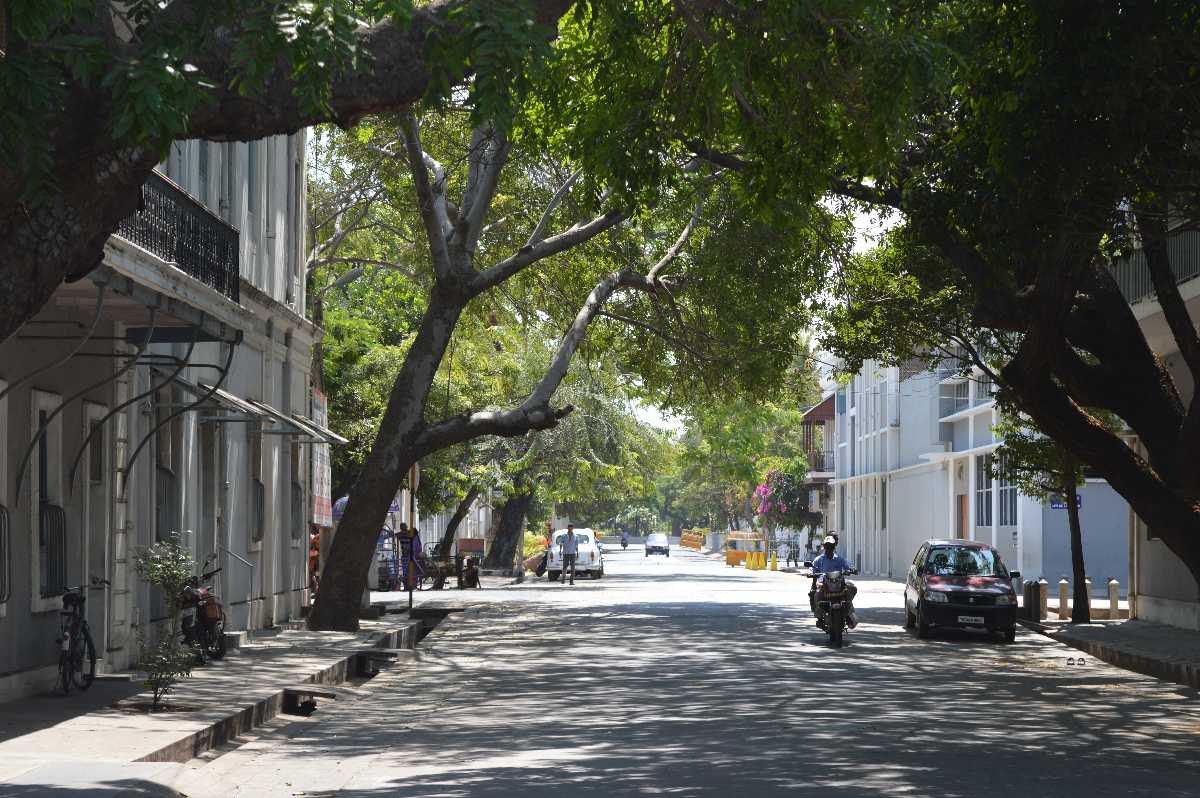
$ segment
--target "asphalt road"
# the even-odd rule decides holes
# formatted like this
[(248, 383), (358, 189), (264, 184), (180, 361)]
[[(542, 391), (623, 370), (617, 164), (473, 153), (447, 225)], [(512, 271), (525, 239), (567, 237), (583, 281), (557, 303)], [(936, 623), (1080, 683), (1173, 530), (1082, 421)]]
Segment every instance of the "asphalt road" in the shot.
[(829, 649), (807, 610), (807, 580), (797, 575), (726, 568), (719, 560), (675, 549), (670, 559), (609, 547), (606, 578), (562, 586), (541, 580), (500, 589), (445, 593), (445, 599), (474, 601), (481, 609), (429, 636), (417, 667), (391, 670), (369, 682), (371, 697), (351, 704), (323, 704), (312, 718), (283, 726), (190, 772), (178, 786), (190, 796), (415, 796), (775, 796), (791, 795), (902, 796), (1192, 796), (1200, 770), (1200, 709), (1193, 691), (1123, 671), (1024, 630), (1010, 646), (963, 631), (920, 641), (903, 629), (898, 584), (858, 578), (860, 624), (842, 650)]

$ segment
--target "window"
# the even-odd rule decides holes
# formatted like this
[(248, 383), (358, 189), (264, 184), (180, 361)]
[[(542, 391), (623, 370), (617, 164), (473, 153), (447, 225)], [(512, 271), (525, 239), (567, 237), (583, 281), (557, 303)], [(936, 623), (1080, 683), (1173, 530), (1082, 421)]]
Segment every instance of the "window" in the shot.
[(990, 469), (991, 461), (991, 455), (981, 455), (976, 457), (976, 526), (992, 526), (992, 493), (993, 487)]
[(251, 140), (248, 144), (247, 153), (247, 168), (246, 172), (247, 188), (247, 213), (256, 215), (259, 211), (261, 183), (259, 179), (259, 152), (260, 142)]
[(88, 447), (88, 480), (90, 484), (97, 485), (102, 483), (104, 478), (104, 447), (102, 443), (104, 439), (103, 433), (100, 431), (101, 423), (100, 419), (91, 419), (88, 424), (88, 431), (91, 442)]
[(251, 542), (261, 542), (264, 536), (265, 520), (265, 486), (262, 480), (262, 468), (263, 454), (262, 450), (263, 436), (260, 422), (248, 423), (248, 463), (251, 491), (250, 500), (251, 504), (250, 521)]
[(64, 592), (66, 580), (66, 521), (64, 509), (59, 505), (44, 501), (40, 503), (39, 514), (39, 579), (40, 591), (43, 598), (59, 596)]
[(994, 384), (990, 374), (982, 373), (976, 380), (976, 405), (982, 404), (992, 400), (994, 392)]
[(291, 514), (292, 536), (293, 540), (302, 540), (307, 527), (305, 509), (306, 509), (305, 492), (302, 477), (302, 446), (294, 442), (291, 447)]
[(1018, 491), (1016, 485), (1005, 479), (998, 482), (999, 526), (1017, 526), (1017, 511)]
[(31, 608), (35, 613), (57, 609), (55, 598), (62, 594), (67, 578), (67, 535), (66, 518), (61, 505), (62, 495), (62, 418), (54, 415), (63, 400), (57, 395), (36, 390), (31, 392), (30, 427), (38, 437), (34, 448), (35, 456), (28, 472), (31, 486), (30, 527), (32, 547), (30, 567), (32, 573)]
[(1008, 574), (1007, 570), (994, 552), (989, 549), (972, 546), (941, 546), (930, 549), (925, 568), (926, 573), (937, 576), (952, 577), (979, 576), (1007, 578)]
[[(164, 387), (155, 392), (153, 417), (156, 428), (154, 444), (155, 454), (155, 500), (156, 540), (161, 541), (181, 531), (180, 501), (179, 458), (182, 445), (182, 414), (172, 416), (176, 409), (173, 405), (174, 391), (169, 387)], [(93, 450), (102, 451), (102, 446), (93, 446)]]
[(880, 529), (887, 529), (887, 492), (888, 482), (885, 480), (880, 482)]
[(969, 382), (960, 382), (955, 384), (954, 388), (953, 407), (953, 411), (957, 412), (969, 407)]
[(207, 204), (209, 199), (208, 197), (210, 162), (210, 155), (208, 142), (201, 140), (196, 142), (198, 149), (198, 181), (196, 194), (201, 203)]

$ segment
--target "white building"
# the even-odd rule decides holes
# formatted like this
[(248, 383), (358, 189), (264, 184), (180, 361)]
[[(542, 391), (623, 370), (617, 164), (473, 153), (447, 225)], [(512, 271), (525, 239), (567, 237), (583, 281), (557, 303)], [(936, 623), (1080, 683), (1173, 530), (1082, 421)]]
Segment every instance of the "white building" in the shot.
[[(1183, 564), (1134, 513), (1129, 511), (1129, 531), (1132, 562), (1131, 599), (1131, 616), (1192, 629), (1200, 629), (1200, 587)], [(1152, 350), (1160, 356), (1171, 373), (1185, 406), (1192, 400), (1195, 388), (1155, 295), (1143, 256), (1139, 252), (1131, 260), (1117, 264), (1114, 273), (1124, 295), (1131, 302), (1133, 311)], [(1172, 269), (1180, 283), (1180, 292), (1193, 321), (1200, 319), (1200, 259), (1200, 232), (1179, 230), (1171, 239), (1169, 247)], [(1196, 467), (1200, 467), (1199, 454)]]
[[(990, 457), (999, 444), (991, 430), (998, 420), (991, 382), (979, 369), (965, 370), (953, 359), (937, 371), (927, 370), (922, 363), (890, 368), (871, 362), (835, 391), (835, 475), (832, 486), (830, 529), (839, 533), (840, 551), (865, 573), (903, 578), (921, 542), (931, 538), (972, 539), (993, 544), (1010, 567), (1026, 576), (1056, 578), (1071, 571), (1066, 512), (1020, 494), (1013, 485), (995, 481), (989, 475)], [(1089, 573), (1126, 579), (1127, 565), (1125, 525), (1113, 516), (1124, 516), (1126, 505), (1103, 480), (1089, 480), (1081, 490), (1085, 553)]]
[(0, 455), (0, 700), (48, 687), (55, 681), (60, 598), (65, 588), (106, 576), (113, 586), (88, 592), (87, 613), (102, 670), (125, 669), (138, 654), (137, 637), (159, 618), (162, 606), (132, 569), (135, 550), (177, 532), (200, 561), (212, 555), (223, 570), (216, 578), (216, 592), (228, 609), (230, 629), (258, 628), (297, 618), (306, 599), (308, 537), (314, 523), (329, 525), (327, 444), (339, 440), (322, 427), (323, 403), (312, 390), (312, 348), (319, 331), (304, 317), (305, 134), (245, 143), (179, 142), (143, 189), (143, 205), (106, 244), (102, 262), (84, 279), (62, 286), (41, 312), (0, 348)]

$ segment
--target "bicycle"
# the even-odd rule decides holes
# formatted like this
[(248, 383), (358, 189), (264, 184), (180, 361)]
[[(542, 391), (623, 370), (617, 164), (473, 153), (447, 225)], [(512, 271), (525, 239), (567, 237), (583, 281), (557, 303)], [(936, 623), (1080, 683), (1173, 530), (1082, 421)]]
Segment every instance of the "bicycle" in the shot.
[[(66, 695), (74, 684), (81, 692), (87, 690), (95, 680), (96, 657), (95, 646), (90, 633), (90, 628), (83, 610), (86, 599), (85, 592), (90, 586), (82, 585), (74, 588), (67, 588), (62, 596), (63, 609), (60, 613), (60, 637), (55, 640), (60, 646), (58, 685)], [(112, 584), (107, 580), (93, 577), (90, 582), (93, 587)]]

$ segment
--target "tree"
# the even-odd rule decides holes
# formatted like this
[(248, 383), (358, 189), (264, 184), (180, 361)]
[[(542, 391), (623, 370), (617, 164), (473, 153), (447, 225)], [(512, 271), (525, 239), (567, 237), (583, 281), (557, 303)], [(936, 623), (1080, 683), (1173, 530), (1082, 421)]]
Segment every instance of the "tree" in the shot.
[[(654, 214), (635, 218), (632, 206), (614, 207), (613, 202), (638, 203), (637, 190), (607, 191), (574, 168), (561, 183), (547, 178), (541, 165), (553, 162), (554, 141), (541, 141), (527, 126), (506, 130), (491, 122), (464, 126), (451, 114), (426, 118), (426, 138), (457, 144), (462, 159), (440, 161), (425, 150), (421, 122), (412, 113), (389, 125), (398, 140), (387, 150), (406, 153), (411, 204), (415, 206), (427, 249), (414, 250), (408, 270), (425, 275), (428, 286), (423, 313), (389, 394), (375, 440), (353, 487), (325, 567), (322, 590), (309, 622), (315, 629), (356, 627), (357, 605), (376, 534), (391, 497), (411, 464), (438, 451), (487, 435), (511, 437), (555, 427), (573, 408), (551, 404), (591, 326), (602, 315), (616, 326), (603, 331), (601, 341), (615, 340), (614, 331), (626, 326), (664, 342), (663, 354), (684, 374), (723, 373), (728, 391), (739, 385), (767, 383), (792, 354), (785, 345), (796, 336), (804, 315), (793, 309), (821, 255), (821, 248), (786, 248), (776, 225), (745, 226), (738, 219), (732, 193), (715, 176), (680, 166), (664, 175), (661, 169), (648, 173), (646, 190), (656, 201)], [(510, 284), (534, 301), (518, 315), (527, 321), (541, 313), (567, 327), (529, 392), (509, 407), (490, 407), (431, 420), (434, 383), (464, 315), (503, 296)], [(702, 345), (689, 323), (720, 303), (727, 334), (706, 333)], [(747, 327), (765, 336), (753, 357), (744, 356)], [(585, 219), (550, 234), (558, 215)], [(726, 292), (729, 274), (737, 275), (741, 297)], [(725, 249), (735, 230), (741, 237), (735, 254)], [(766, 310), (770, 324), (749, 324)], [(620, 296), (625, 293), (643, 296), (644, 302)], [(517, 197), (500, 193), (511, 185)], [(529, 205), (539, 199), (540, 213)], [(703, 246), (713, 240), (711, 255)]]
[(811, 527), (821, 522), (822, 516), (819, 512), (809, 511), (808, 489), (804, 483), (808, 468), (807, 464), (802, 457), (789, 461), (781, 468), (769, 468), (763, 476), (763, 480), (753, 492), (757, 503), (756, 511), (769, 528), (781, 527), (797, 529), (807, 526)]
[(647, 507), (635, 505), (628, 505), (613, 518), (615, 525), (619, 530), (632, 532), (635, 536), (653, 531), (658, 520), (657, 515)]
[[(593, 129), (635, 138), (670, 137), (685, 149), (743, 175), (767, 208), (781, 197), (888, 211), (898, 223), (886, 258), (848, 258), (832, 263), (827, 345), (854, 367), (864, 356), (899, 361), (957, 336), (988, 362), (989, 348), (1005, 355), (997, 377), (1029, 420), (1108, 481), (1200, 582), (1200, 391), (1200, 338), (1176, 284), (1170, 232), (1193, 223), (1200, 213), (1200, 86), (1191, 77), (1200, 58), (1200, 15), (1188, 0), (1151, 3), (1100, 2), (936, 3), (861, 1), (802, 6), (784, 2), (755, 4), (751, 14), (739, 3), (680, 7), (668, 21), (593, 13), (594, 36), (568, 40), (580, 59), (621, 45), (644, 60), (644, 70), (623, 63), (606, 72), (612, 115), (634, 113), (633, 130), (597, 123)], [(1133, 253), (1144, 263), (1180, 359), (1175, 375), (1150, 345), (1112, 271)], [(1132, 448), (1087, 408), (1113, 412), (1137, 435)], [(650, 65), (658, 61), (660, 80), (651, 79)], [(669, 122), (653, 109), (670, 108)]]
[(473, 75), (484, 115), (503, 110), (510, 95), (520, 91), (546, 51), (558, 18), (573, 5), (569, 0), (434, 2), (418, 6), (411, 0), (253, 2), (244, 0), (102, 3), (48, 0), (7, 5), (4, 69), (0, 73), (0, 281), (0, 341), (8, 337), (46, 302), (62, 281), (83, 278), (102, 258), (104, 241), (138, 206), (141, 186), (174, 140), (196, 138), (218, 141), (251, 140), (329, 121), (347, 128), (367, 114), (403, 110), (422, 98), (444, 98), (464, 75)]
[(1068, 512), (1074, 593), (1071, 618), (1073, 623), (1089, 623), (1091, 597), (1087, 588), (1078, 505), (1078, 488), (1084, 484), (1082, 467), (1074, 455), (1051, 439), (1033, 430), (1018, 417), (1005, 415), (994, 431), (1004, 442), (993, 454), (991, 465), (991, 478), (1010, 482), (1026, 495), (1044, 501), (1060, 496)]

